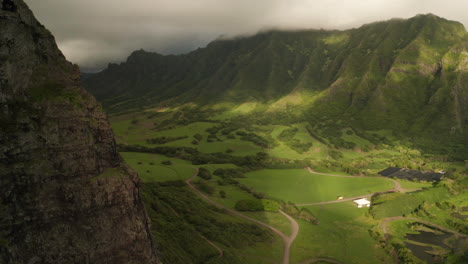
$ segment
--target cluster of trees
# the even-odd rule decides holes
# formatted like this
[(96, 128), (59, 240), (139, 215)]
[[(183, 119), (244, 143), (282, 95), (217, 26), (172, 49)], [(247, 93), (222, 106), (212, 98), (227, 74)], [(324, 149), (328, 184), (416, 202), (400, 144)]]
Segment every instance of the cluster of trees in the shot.
[(241, 200), (237, 201), (235, 205), (235, 209), (238, 211), (248, 211), (253, 212), (264, 211), (264, 207), (262, 201), (258, 199), (253, 199), (249, 200)]
[(213, 173), (213, 174), (221, 177), (222, 178), (245, 178), (244, 170), (243, 169), (227, 168), (228, 169), (221, 168), (217, 168)]
[(266, 197), (266, 194), (264, 193), (258, 192), (254, 190), (254, 189), (247, 186), (243, 184), (239, 184), (241, 185), (238, 185), (240, 189), (252, 195), (256, 198), (258, 199), (262, 199)]
[(119, 151), (126, 152), (132, 152), (151, 153), (164, 155), (169, 157), (173, 157), (191, 161), (193, 165), (214, 164), (232, 164), (252, 170), (266, 168), (268, 164), (272, 162), (272, 158), (265, 153), (260, 152), (256, 155), (244, 156), (240, 157), (231, 155), (227, 153), (200, 153), (197, 149), (188, 147), (169, 147), (165, 146), (155, 147), (152, 148), (138, 145), (124, 145), (118, 144)]
[(209, 170), (205, 168), (201, 167), (200, 169), (199, 167), (199, 171), (198, 176), (203, 179), (206, 180), (210, 180), (212, 177), (210, 170)]
[(193, 183), (197, 186), (197, 189), (209, 195), (213, 195), (215, 193), (216, 189), (215, 187), (211, 186), (206, 182), (202, 180), (200, 180)]
[(234, 178), (245, 178), (244, 171), (241, 169), (230, 169), (232, 168), (226, 169), (218, 168), (212, 173), (215, 175), (219, 177), (218, 184), (222, 186), (231, 185), (237, 185), (240, 183)]
[(158, 154), (173, 158), (177, 158), (185, 160), (191, 161), (193, 165), (214, 164), (233, 164), (238, 166), (244, 168), (243, 172), (268, 168), (271, 169), (292, 169), (303, 168), (309, 164), (310, 160), (292, 160), (273, 158), (264, 152), (260, 152), (255, 155), (243, 156), (235, 156), (228, 153), (200, 153), (197, 149), (188, 147), (171, 147), (165, 146), (153, 147), (149, 147), (137, 145), (125, 145), (119, 144), (118, 147), (119, 151), (124, 152), (136, 152)]
[(243, 131), (237, 131), (236, 134), (239, 135), (241, 140), (248, 141), (252, 142), (257, 145), (264, 148), (270, 148), (274, 147), (276, 142), (273, 141), (275, 140), (268, 140), (254, 133), (251, 133)]
[(149, 144), (159, 145), (175, 141), (188, 138), (187, 136), (171, 137), (167, 137), (163, 136), (161, 137), (146, 139), (146, 142)]

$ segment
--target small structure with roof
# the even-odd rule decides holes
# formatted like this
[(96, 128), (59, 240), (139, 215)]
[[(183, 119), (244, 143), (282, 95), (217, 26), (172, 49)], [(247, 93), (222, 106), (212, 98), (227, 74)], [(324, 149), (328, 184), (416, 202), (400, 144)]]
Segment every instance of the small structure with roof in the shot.
[(357, 206), (358, 208), (369, 207), (371, 206), (371, 202), (366, 198), (360, 198), (362, 199), (358, 199), (353, 201)]

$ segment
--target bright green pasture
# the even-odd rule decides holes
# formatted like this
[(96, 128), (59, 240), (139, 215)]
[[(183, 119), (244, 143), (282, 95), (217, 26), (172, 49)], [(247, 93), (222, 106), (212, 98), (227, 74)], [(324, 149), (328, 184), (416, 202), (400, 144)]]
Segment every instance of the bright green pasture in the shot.
[(306, 207), (309, 210), (318, 218), (320, 224), (316, 225), (303, 221), (298, 220), (300, 227), (300, 231), (291, 249), (291, 263), (300, 263), (308, 259), (321, 257), (335, 259), (343, 263), (358, 264), (389, 263), (390, 259), (383, 250), (375, 246), (376, 243), (369, 234), (368, 230), (372, 228), (373, 224), (366, 215), (368, 210), (365, 208), (358, 208), (350, 202)]
[[(193, 166), (187, 161), (166, 157), (162, 155), (142, 153), (126, 152), (120, 153), (126, 162), (128, 164), (137, 171), (143, 182), (150, 182), (154, 181), (159, 182), (173, 180), (184, 180), (191, 177), (194, 173)], [(173, 165), (162, 165), (160, 162), (170, 160)]]
[(258, 192), (264, 192), (270, 197), (286, 201), (290, 201), (297, 204), (311, 203), (336, 200), (338, 196), (351, 197), (369, 194), (375, 192), (388, 190), (394, 187), (392, 182), (383, 178), (356, 178), (334, 177), (312, 174), (305, 170), (301, 169), (293, 169), (289, 170), (261, 170), (248, 173), (246, 179), (240, 179), (240, 182), (254, 189)]

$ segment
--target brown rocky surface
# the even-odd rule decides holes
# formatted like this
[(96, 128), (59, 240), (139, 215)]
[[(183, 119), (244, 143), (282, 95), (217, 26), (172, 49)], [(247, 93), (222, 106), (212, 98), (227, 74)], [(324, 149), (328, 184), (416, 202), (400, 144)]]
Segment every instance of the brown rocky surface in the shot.
[(117, 151), (113, 133), (106, 116), (95, 99), (80, 87), (79, 69), (67, 61), (59, 50), (51, 33), (38, 22), (22, 0), (0, 0), (0, 228), (0, 263), (157, 263), (156, 251), (150, 232), (149, 221), (140, 197), (138, 175), (124, 163)]

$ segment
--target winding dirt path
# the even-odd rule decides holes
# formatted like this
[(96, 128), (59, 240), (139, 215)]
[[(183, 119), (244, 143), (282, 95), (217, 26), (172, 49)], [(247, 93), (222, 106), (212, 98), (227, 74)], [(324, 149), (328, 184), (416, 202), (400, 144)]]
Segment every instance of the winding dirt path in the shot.
[(224, 255), (224, 254), (223, 250), (211, 241), (205, 237), (201, 235), (199, 236), (203, 239), (213, 247), (219, 252), (219, 257), (223, 257)]
[[(214, 201), (198, 189), (192, 184), (192, 180), (198, 175), (199, 169), (195, 167), (195, 172), (192, 177), (186, 180), (187, 185), (200, 196), (202, 197), (211, 204), (232, 214), (243, 218), (256, 223), (271, 230), (282, 238), (284, 247), (284, 251), (283, 255), (282, 264), (289, 264), (290, 254), (290, 248), (296, 237), (299, 231), (299, 226), (297, 222), (291, 217), (282, 211), (278, 211), (287, 218), (290, 222), (292, 232), (290, 236), (287, 236), (282, 232), (276, 228), (269, 225), (253, 218), (242, 214), (234, 210), (228, 208)], [(219, 248), (216, 246), (217, 250)]]

